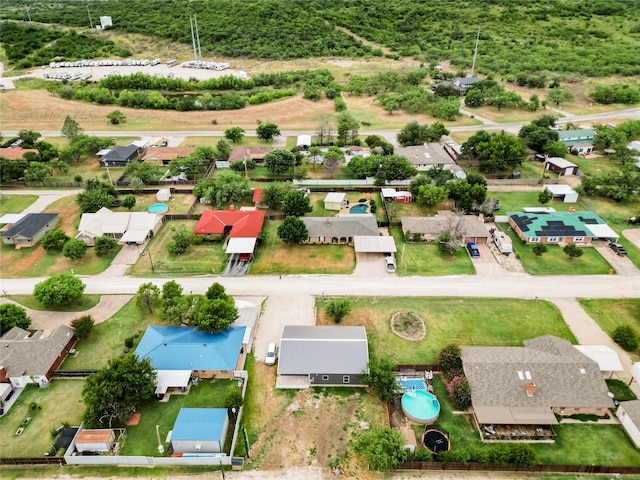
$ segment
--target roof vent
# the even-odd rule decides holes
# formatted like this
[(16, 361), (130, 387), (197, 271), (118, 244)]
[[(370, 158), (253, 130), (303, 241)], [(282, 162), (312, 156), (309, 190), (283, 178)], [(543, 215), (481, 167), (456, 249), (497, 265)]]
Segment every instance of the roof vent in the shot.
[(331, 222), (328, 218), (325, 222), (325, 225), (329, 226), (330, 224), (331, 226)]
[(581, 374), (585, 375), (586, 373), (586, 369), (584, 368), (580, 368), (579, 370)]
[(536, 384), (532, 382), (529, 382), (527, 385), (526, 389), (526, 393), (528, 397), (533, 397), (536, 389)]

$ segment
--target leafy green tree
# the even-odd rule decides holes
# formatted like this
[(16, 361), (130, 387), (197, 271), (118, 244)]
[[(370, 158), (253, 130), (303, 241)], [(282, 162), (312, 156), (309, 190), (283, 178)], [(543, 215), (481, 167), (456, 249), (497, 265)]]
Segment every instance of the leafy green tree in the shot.
[(36, 182), (43, 182), (47, 177), (51, 176), (53, 172), (53, 168), (47, 163), (32, 161), (30, 161), (24, 175), (25, 181)]
[(471, 404), (471, 390), (467, 378), (463, 375), (458, 375), (451, 380), (447, 386), (447, 389), (450, 397), (463, 409), (469, 407)]
[(61, 132), (63, 136), (69, 138), (73, 138), (83, 133), (83, 129), (79, 125), (77, 121), (76, 121), (68, 115), (65, 118)]
[(564, 246), (563, 251), (565, 254), (569, 256), (570, 260), (572, 260), (583, 255), (583, 250), (574, 243), (568, 243), (568, 244)]
[(225, 299), (219, 298), (211, 300), (203, 296), (198, 303), (197, 308), (192, 323), (200, 330), (212, 333), (227, 329), (238, 317), (238, 312), (236, 307), (232, 298)]
[(456, 376), (463, 374), (463, 364), (461, 358), (461, 351), (459, 345), (453, 343), (449, 343), (442, 348), (436, 355), (436, 362), (440, 367), (441, 372), (445, 378), (449, 380), (454, 378)]
[(225, 130), (224, 133), (225, 138), (234, 143), (239, 143), (244, 137), (246, 130), (240, 127), (232, 127)]
[(461, 245), (460, 241), (453, 235), (449, 233), (444, 233), (438, 236), (438, 248), (440, 252), (445, 253), (452, 255), (460, 249)]
[(570, 90), (560, 87), (558, 88), (550, 89), (546, 96), (546, 100), (552, 103), (557, 106), (564, 103), (569, 103), (573, 101), (574, 97)]
[(229, 158), (232, 151), (232, 146), (226, 139), (222, 138), (216, 143), (216, 152), (215, 159), (219, 161), (227, 161)]
[(167, 243), (166, 247), (168, 252), (173, 255), (180, 255), (186, 252), (189, 246), (195, 242), (196, 238), (194, 232), (188, 229), (183, 225), (173, 230), (172, 239)]
[(104, 207), (110, 207), (113, 203), (116, 197), (116, 191), (112, 186), (101, 182), (96, 179), (87, 179), (84, 192), (77, 195), (76, 202), (79, 205), (82, 212), (95, 212)]
[(326, 313), (329, 317), (333, 319), (335, 323), (340, 323), (351, 311), (351, 305), (348, 299), (335, 299), (328, 302), (325, 308)]
[(256, 134), (258, 138), (267, 142), (271, 141), (275, 136), (280, 136), (280, 132), (279, 128), (276, 124), (272, 123), (261, 123), (256, 130)]
[(78, 300), (82, 297), (86, 285), (78, 278), (69, 274), (53, 275), (46, 280), (36, 284), (33, 294), (34, 298), (45, 305), (58, 306), (68, 305)]
[(65, 232), (57, 228), (46, 233), (41, 241), (41, 245), (45, 250), (50, 251), (48, 250), (62, 251), (65, 244), (69, 239)]
[(216, 156), (216, 151), (213, 147), (207, 146), (197, 146), (194, 150), (187, 158), (176, 158), (172, 160), (169, 165), (170, 171), (172, 175), (176, 176), (183, 173), (188, 179), (193, 179), (197, 176), (205, 173)]
[(301, 244), (308, 240), (308, 231), (303, 221), (297, 217), (290, 216), (285, 218), (282, 224), (278, 226), (277, 231), (278, 236), (285, 244)]
[(132, 416), (140, 402), (149, 399), (154, 393), (156, 386), (156, 371), (149, 358), (140, 359), (137, 355), (125, 355), (109, 360), (108, 365), (86, 379), (82, 394), (86, 408), (83, 418), (84, 423), (87, 428), (113, 427), (115, 422), (123, 424)]
[(622, 347), (625, 351), (632, 352), (638, 349), (639, 342), (638, 339), (638, 335), (634, 328), (628, 324), (623, 324), (616, 327), (613, 332), (612, 335), (613, 340)]
[(349, 163), (348, 167), (353, 173), (356, 178), (363, 178), (370, 177), (374, 176), (378, 169), (380, 165), (379, 157), (374, 155), (367, 157), (359, 156), (359, 155), (352, 158)]
[(183, 287), (178, 283), (174, 280), (163, 283), (162, 292), (162, 301), (173, 300), (182, 296), (183, 291)]
[(134, 176), (129, 179), (129, 188), (132, 190), (136, 193), (140, 193), (142, 190), (144, 186), (144, 182), (139, 178)]
[(110, 122), (110, 123), (114, 125), (121, 124), (126, 122), (126, 116), (119, 110), (114, 110), (106, 115), (106, 117)]
[(154, 181), (158, 179), (157, 171), (156, 167), (150, 163), (134, 161), (129, 163), (125, 168), (124, 174), (128, 177), (136, 177), (142, 180), (143, 184), (149, 184)]
[(270, 209), (276, 209), (280, 208), (284, 199), (286, 194), (291, 190), (291, 183), (284, 183), (272, 182), (263, 188), (262, 193), (262, 203), (266, 204)]
[(534, 124), (530, 124), (522, 127), (519, 132), (518, 137), (530, 148), (538, 152), (543, 152), (545, 145), (550, 142), (558, 141), (558, 132), (551, 130), (547, 127), (541, 127)]
[(567, 146), (563, 142), (559, 141), (551, 141), (546, 143), (545, 143), (543, 147), (542, 152), (549, 157), (558, 157), (565, 158), (568, 152)]
[(282, 204), (282, 212), (287, 216), (301, 217), (308, 213), (310, 213), (313, 209), (310, 203), (309, 196), (303, 190), (290, 190), (284, 196)]
[(363, 375), (362, 382), (375, 390), (381, 400), (386, 403), (391, 403), (398, 396), (400, 389), (397, 380), (393, 362), (387, 357), (374, 357), (370, 359), (368, 367), (370, 373)]
[(49, 162), (59, 157), (59, 152), (58, 148), (54, 145), (48, 142), (44, 141), (38, 141), (33, 145), (38, 151), (38, 160), (42, 162)]
[(468, 139), (462, 146), (462, 152), (480, 161), (480, 170), (491, 172), (512, 169), (521, 164), (526, 157), (527, 153), (527, 149), (524, 143), (518, 137), (502, 132), (498, 134), (489, 134), (481, 130)]
[(31, 324), (31, 319), (27, 314), (25, 309), (17, 305), (10, 303), (6, 303), (4, 304), (0, 304), (0, 336), (3, 335), (13, 327), (17, 327), (27, 330)]
[(60, 156), (62, 160), (70, 162), (79, 162), (82, 158), (94, 155), (101, 150), (115, 145), (115, 142), (111, 138), (105, 137), (96, 137), (80, 134), (70, 138), (69, 146), (60, 152)]
[(412, 145), (419, 145), (425, 142), (427, 134), (426, 129), (429, 128), (425, 125), (421, 126), (416, 120), (407, 124), (398, 132), (397, 136), (397, 140), (400, 145), (404, 147)]
[(62, 252), (63, 256), (74, 260), (82, 258), (86, 253), (87, 249), (87, 245), (83, 240), (73, 238), (68, 240), (64, 245)]
[(354, 447), (355, 451), (363, 455), (368, 465), (374, 470), (379, 471), (392, 470), (396, 469), (399, 464), (405, 462), (409, 457), (409, 451), (403, 447), (404, 442), (401, 433), (388, 427), (378, 427), (373, 429), (364, 431), (358, 434), (354, 443)]
[(37, 141), (41, 136), (41, 134), (32, 130), (23, 129), (18, 132), (18, 139), (22, 141), (21, 148), (34, 148)]
[(538, 202), (543, 205), (546, 204), (552, 200), (553, 196), (553, 194), (549, 189), (545, 187), (539, 194), (538, 197)]
[(127, 194), (124, 198), (122, 202), (122, 206), (130, 210), (135, 206), (137, 202), (136, 200), (136, 196), (132, 194)]
[(445, 188), (429, 184), (419, 186), (418, 194), (416, 198), (416, 203), (421, 206), (432, 208), (438, 205), (442, 202), (447, 198), (447, 192)]
[(555, 126), (557, 118), (553, 115), (541, 115), (535, 119), (531, 121), (531, 124), (543, 128), (549, 129), (549, 127)]
[(198, 198), (203, 198), (207, 201), (215, 204), (219, 210), (223, 205), (240, 201), (251, 193), (252, 185), (250, 180), (232, 171), (226, 170), (221, 171), (217, 171), (213, 177), (202, 180), (194, 187), (194, 195)]
[(205, 295), (206, 298), (210, 300), (221, 299), (227, 301), (231, 300), (232, 302), (232, 297), (226, 294), (224, 286), (217, 282), (214, 282), (208, 289)]
[(387, 181), (402, 180), (413, 177), (417, 174), (417, 170), (409, 160), (405, 157), (397, 155), (388, 155), (384, 156), (372, 155), (368, 158), (379, 163), (379, 167), (375, 174), (376, 184), (383, 184)]
[(104, 236), (100, 236), (94, 240), (94, 248), (96, 255), (100, 257), (105, 256), (118, 246), (117, 240), (111, 237)]
[(139, 305), (148, 308), (149, 313), (153, 313), (153, 307), (158, 301), (160, 297), (160, 290), (157, 286), (150, 282), (145, 283), (141, 284), (136, 294), (136, 300)]
[(90, 315), (85, 315), (74, 319), (71, 323), (71, 327), (74, 328), (74, 334), (77, 338), (81, 340), (87, 338), (93, 330), (95, 323), (93, 319)]
[(290, 151), (282, 149), (276, 149), (267, 153), (264, 157), (265, 166), (269, 172), (278, 175), (283, 174), (295, 166), (295, 155)]
[(549, 250), (546, 244), (542, 243), (537, 243), (532, 246), (532, 252), (538, 257), (540, 257)]
[(600, 124), (593, 125), (595, 131), (594, 142), (594, 146), (599, 150), (611, 148), (618, 150), (626, 149), (627, 138), (625, 133), (623, 131)]
[(225, 408), (227, 408), (229, 414), (237, 415), (239, 411), (243, 404), (243, 400), (242, 393), (240, 389), (235, 389), (228, 394), (225, 399)]

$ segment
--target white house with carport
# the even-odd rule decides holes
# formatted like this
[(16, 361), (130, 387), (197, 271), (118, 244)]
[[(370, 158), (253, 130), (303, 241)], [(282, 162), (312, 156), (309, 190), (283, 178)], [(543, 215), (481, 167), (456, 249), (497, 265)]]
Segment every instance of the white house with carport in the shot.
[(86, 213), (82, 214), (77, 234), (75, 238), (83, 240), (88, 246), (93, 246), (96, 238), (105, 236), (117, 239), (122, 244), (142, 244), (152, 235), (157, 233), (162, 224), (162, 215), (145, 212), (116, 212), (104, 207), (94, 213)]
[(616, 414), (623, 428), (637, 449), (640, 449), (640, 400), (633, 400), (631, 401), (621, 402), (616, 410)]
[(340, 211), (343, 203), (345, 199), (346, 195), (344, 192), (328, 192), (324, 200), (324, 206), (325, 210)]
[(600, 371), (612, 377), (614, 373), (624, 371), (624, 369), (616, 352), (605, 345), (574, 345), (574, 348), (598, 364)]
[(550, 184), (543, 186), (542, 190), (547, 189), (552, 193), (554, 199), (559, 199), (566, 203), (576, 203), (578, 200), (578, 192), (572, 189), (569, 185), (564, 184), (560, 184), (554, 185)]

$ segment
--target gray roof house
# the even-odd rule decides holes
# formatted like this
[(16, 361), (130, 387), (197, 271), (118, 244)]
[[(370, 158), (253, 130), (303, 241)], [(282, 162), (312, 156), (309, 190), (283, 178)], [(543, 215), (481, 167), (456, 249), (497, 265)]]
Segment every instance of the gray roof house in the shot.
[(54, 229), (59, 221), (59, 217), (57, 213), (32, 213), (27, 215), (14, 224), (8, 229), (1, 234), (2, 240), (4, 244), (11, 244), (16, 245), (16, 248), (23, 247), (29, 247), (35, 245), (48, 232)]
[(360, 214), (358, 215), (350, 215), (330, 217), (301, 217), (308, 231), (308, 243), (333, 244), (352, 244), (355, 236), (379, 236), (377, 221), (373, 215), (369, 214)]
[(38, 331), (32, 334), (26, 330), (14, 326), (1, 337), (3, 347), (0, 351), (0, 366), (5, 369), (3, 373), (15, 388), (23, 387), (28, 383), (45, 383), (50, 379), (52, 371), (58, 368), (75, 342), (74, 329), (66, 325), (62, 325), (48, 333)]
[(550, 334), (524, 341), (524, 347), (461, 347), (461, 356), (465, 375), (470, 385), (474, 414), (479, 425), (552, 425), (558, 423), (554, 414), (567, 415), (582, 413), (603, 416), (614, 404), (608, 393), (608, 388), (597, 363), (576, 349), (567, 341)]
[(439, 211), (439, 216), (427, 217), (401, 217), (402, 228), (405, 236), (410, 235), (414, 241), (417, 234), (421, 240), (428, 241), (436, 241), (441, 234), (447, 233), (451, 233), (464, 243), (471, 242), (483, 244), (487, 243), (488, 238), (490, 235), (488, 230), (481, 219), (474, 215), (455, 215), (450, 212), (445, 212), (441, 215)]
[(138, 158), (140, 147), (134, 144), (127, 146), (118, 146), (114, 148), (100, 158), (100, 162), (102, 166), (107, 166), (120, 167), (125, 166), (129, 163)]
[(362, 375), (368, 372), (368, 343), (364, 326), (296, 326), (285, 326), (281, 337), (278, 370), (277, 388), (305, 388), (316, 385), (343, 385), (356, 386), (361, 385)]
[(441, 167), (454, 172), (462, 169), (456, 165), (455, 161), (447, 152), (443, 146), (438, 143), (427, 143), (422, 145), (402, 147), (395, 147), (394, 154), (405, 157), (410, 161), (417, 170), (421, 171), (425, 171), (435, 167)]

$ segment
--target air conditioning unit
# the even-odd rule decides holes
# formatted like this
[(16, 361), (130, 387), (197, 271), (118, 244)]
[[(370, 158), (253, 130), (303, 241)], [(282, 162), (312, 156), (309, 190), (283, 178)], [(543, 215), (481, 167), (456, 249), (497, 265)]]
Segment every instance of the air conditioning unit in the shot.
[(201, 450), (201, 446), (200, 444), (196, 444), (195, 447), (195, 451), (198, 452)]

